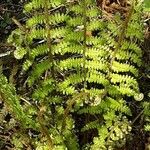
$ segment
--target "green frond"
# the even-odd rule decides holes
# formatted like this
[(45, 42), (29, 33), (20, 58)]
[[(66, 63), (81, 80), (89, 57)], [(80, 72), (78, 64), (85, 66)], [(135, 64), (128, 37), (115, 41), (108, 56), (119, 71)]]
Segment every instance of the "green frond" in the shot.
[(139, 40), (143, 39), (143, 32), (141, 32), (141, 26), (143, 25), (138, 22), (137, 23), (137, 19), (136, 21), (134, 20), (132, 21), (131, 22), (128, 27), (127, 30), (126, 37), (134, 38), (141, 39)]
[(121, 75), (113, 73), (111, 75), (110, 73), (111, 81), (112, 83), (116, 84), (117, 83), (124, 84), (130, 86), (132, 86), (133, 89), (139, 86), (138, 85), (138, 84), (136, 80), (132, 77), (127, 75)]
[(82, 66), (83, 66), (83, 58), (68, 58), (68, 59), (60, 61), (59, 66), (62, 71), (64, 70), (75, 69), (75, 68), (78, 69)]
[(20, 47), (24, 40), (24, 36), (25, 38), (24, 33), (24, 32), (18, 28), (19, 29), (17, 29), (13, 31), (12, 32), (8, 39), (8, 42), (11, 43), (16, 47)]
[(86, 63), (85, 68), (89, 69), (90, 71), (90, 69), (93, 70), (104, 70), (104, 71), (108, 69), (108, 67), (107, 62), (99, 60), (100, 61), (93, 60), (89, 61), (91, 60), (84, 62)]
[(96, 83), (101, 84), (105, 86), (108, 86), (109, 85), (109, 81), (105, 76), (105, 75), (97, 71), (94, 71), (92, 70), (87, 74), (86, 79), (89, 83)]
[[(46, 29), (32, 29), (32, 31), (27, 34), (27, 37), (29, 41), (33, 41), (33, 39), (46, 39), (48, 34), (48, 30), (47, 32)], [(66, 29), (64, 28), (59, 27), (59, 28), (52, 29), (50, 33), (51, 33), (51, 38), (57, 39), (58, 37), (58, 39), (64, 37), (65, 37), (66, 34), (68, 34), (67, 27)]]
[(87, 27), (87, 31), (92, 31), (102, 29), (104, 28), (104, 23), (99, 21), (100, 20), (94, 19), (93, 18), (92, 22), (89, 23)]
[(132, 52), (130, 52), (126, 50), (127, 51), (119, 50), (121, 51), (117, 51), (116, 58), (119, 60), (127, 60), (132, 62), (136, 64), (140, 67), (142, 62), (141, 61), (140, 57), (138, 57), (140, 56)]
[(92, 7), (88, 9), (87, 8), (86, 15), (90, 18), (98, 18), (98, 17), (100, 14), (100, 10), (96, 7)]
[(84, 13), (83, 12), (83, 10), (82, 10), (80, 5), (72, 5), (74, 6), (70, 7), (70, 11), (76, 14), (77, 15)]
[(37, 24), (41, 24), (45, 23), (45, 15), (36, 15), (38, 16), (33, 16), (33, 17), (28, 19), (26, 23), (26, 26), (29, 27), (33, 27), (37, 25)]
[(84, 76), (81, 74), (71, 74), (70, 76), (66, 78), (63, 82), (59, 83), (59, 87), (58, 85), (60, 91), (64, 93), (62, 94), (67, 94), (67, 95), (75, 93), (76, 89), (75, 91), (75, 85), (78, 84), (82, 83), (84, 80)]
[(40, 77), (42, 77), (43, 73), (47, 70), (51, 69), (52, 64), (51, 63), (49, 59), (45, 60), (44, 60), (40, 63), (35, 65), (35, 66), (32, 72), (31, 71), (31, 75), (28, 79), (28, 83), (30, 86)]
[(53, 29), (52, 29), (50, 33), (51, 33), (51, 38), (53, 38), (56, 39), (54, 38), (58, 39), (66, 36), (68, 33), (69, 32), (67, 28), (61, 27)]
[[(131, 111), (127, 105), (126, 104), (124, 100), (122, 99), (115, 100), (115, 99), (108, 97), (105, 103), (108, 103), (108, 108), (112, 110), (116, 110), (116, 111), (130, 115), (131, 115)], [(107, 108), (106, 109), (107, 111)]]
[(99, 49), (102, 45), (101, 46), (102, 40), (100, 37), (88, 36), (86, 42), (87, 45), (92, 46), (90, 45), (94, 46), (92, 45), (99, 47)]
[(149, 112), (150, 108), (150, 103), (148, 101), (143, 103), (143, 107), (145, 119), (145, 127), (144, 125), (145, 131), (148, 131), (149, 133), (150, 129), (150, 118), (149, 120), (150, 116), (150, 110)]
[(52, 53), (55, 54), (59, 54), (64, 55), (68, 53), (81, 54), (83, 53), (83, 50), (81, 45), (73, 44), (68, 43), (70, 42), (63, 41), (58, 44), (53, 46), (52, 47)]
[(86, 130), (96, 129), (100, 127), (101, 125), (100, 126), (100, 121), (96, 120), (97, 121), (93, 121), (91, 122), (86, 124), (81, 130), (81, 132), (88, 131)]
[[(30, 3), (26, 4), (24, 8), (25, 12), (29, 12), (36, 9), (44, 8), (45, 4), (42, 0), (32, 0)], [(49, 3), (50, 5), (50, 0)]]
[[(30, 28), (35, 26), (41, 24), (41, 25), (46, 23), (46, 20), (45, 15), (35, 15), (37, 16), (33, 16), (33, 17), (28, 19), (26, 23), (27, 27), (31, 27)], [(48, 17), (50, 18), (48, 20), (50, 21), (49, 24), (56, 25), (60, 23), (65, 22), (68, 18), (69, 20), (68, 16), (67, 16), (64, 14), (57, 13)]]
[(25, 12), (29, 12), (33, 10), (37, 10), (41, 8), (44, 8), (47, 4), (48, 6), (46, 7), (50, 8), (54, 8), (60, 6), (62, 3), (63, 5), (64, 0), (54, 0), (56, 1), (47, 0), (46, 3), (42, 0), (32, 0), (31, 2), (25, 5), (24, 10)]
[(23, 47), (16, 47), (16, 50), (14, 52), (14, 57), (17, 59), (22, 59), (24, 56), (28, 51), (29, 50)]
[(112, 65), (112, 70), (117, 73), (122, 72), (130, 72), (137, 77), (138, 75), (138, 70), (133, 66), (129, 64), (125, 63), (120, 63), (116, 61), (114, 61)]
[(41, 44), (43, 45), (39, 45), (35, 48), (31, 49), (29, 54), (32, 59), (36, 58), (38, 56), (46, 54), (49, 52), (49, 48), (48, 48), (47, 44)]
[(32, 39), (46, 39), (47, 35), (47, 31), (46, 30), (41, 28), (42, 29), (32, 29), (27, 35), (27, 39), (30, 43), (34, 40)]
[(44, 80), (41, 84), (40, 87), (36, 89), (32, 95), (33, 98), (38, 99), (45, 99), (46, 96), (48, 96), (48, 94), (54, 90), (54, 85), (53, 87), (54, 81), (53, 79), (48, 79)]
[(99, 60), (103, 58), (105, 59), (106, 58), (107, 60), (108, 55), (108, 51), (107, 47), (101, 46), (98, 48), (97, 49), (98, 45), (95, 49), (94, 47), (92, 48), (88, 48), (86, 53), (86, 57), (89, 58), (96, 60)]
[(90, 89), (85, 89), (85, 92), (88, 93), (89, 93), (90, 97), (94, 97), (101, 98), (101, 94), (102, 96), (105, 92), (105, 90), (103, 89), (92, 88)]
[(108, 88), (109, 95), (110, 93), (112, 96), (123, 95), (128, 95), (129, 97), (132, 96), (136, 95), (136, 94), (140, 92), (134, 90), (130, 87), (128, 85), (122, 84), (124, 85), (117, 86), (113, 85)]
[(125, 104), (124, 100), (123, 99), (119, 99), (117, 100), (109, 97), (106, 99), (101, 101), (99, 105), (95, 106), (85, 107), (87, 108), (83, 108), (77, 112), (80, 114), (87, 113), (95, 115), (93, 114), (100, 114), (105, 112), (106, 113), (110, 111), (111, 110), (115, 112), (116, 111), (130, 115), (131, 115), (131, 111), (130, 110)]
[(138, 47), (136, 43), (132, 42), (124, 41), (122, 44), (122, 45), (121, 49), (127, 51), (125, 50), (129, 50), (133, 52), (134, 53), (136, 53), (140, 58), (142, 56), (142, 52), (140, 48), (141, 47)]
[(7, 78), (2, 75), (0, 75), (0, 95), (1, 99), (5, 102), (8, 108), (11, 113), (21, 124), (21, 125), (25, 127), (25, 128), (30, 126), (35, 127), (35, 122), (30, 119), (24, 111), (20, 103), (20, 99), (18, 95), (16, 93), (14, 86), (8, 83)]
[(28, 59), (23, 63), (23, 67), (22, 67), (24, 71), (26, 71), (32, 66), (33, 62), (34, 61)]
[[(100, 36), (101, 37), (103, 41), (103, 45), (105, 46), (106, 45), (111, 49), (112, 48), (116, 49), (117, 43), (115, 40), (115, 39), (112, 35), (111, 37), (111, 32), (110, 32), (103, 30), (105, 31), (101, 33)], [(105, 29), (105, 28), (104, 27), (104, 29)], [(107, 28), (106, 27), (106, 29), (107, 29)]]
[[(66, 70), (75, 68), (78, 69), (83, 67), (83, 58), (71, 58), (64, 60), (60, 61), (59, 67), (60, 65), (61, 70)], [(106, 63), (101, 61), (96, 61), (92, 60), (90, 61), (85, 61), (86, 65), (85, 64), (85, 68), (93, 70), (106, 70), (108, 67)]]
[(68, 34), (65, 38), (65, 40), (73, 42), (74, 41), (79, 41), (77, 42), (83, 41), (84, 37), (83, 34), (84, 36), (83, 31), (75, 31), (74, 32), (70, 32), (66, 33)]
[(146, 131), (150, 131), (150, 125), (148, 124), (144, 126), (145, 130)]
[[(79, 16), (78, 17), (74, 17), (69, 19), (67, 22), (67, 24), (71, 27), (76, 27), (82, 25), (83, 21), (83, 17)], [(81, 28), (77, 29), (80, 30), (80, 29)]]

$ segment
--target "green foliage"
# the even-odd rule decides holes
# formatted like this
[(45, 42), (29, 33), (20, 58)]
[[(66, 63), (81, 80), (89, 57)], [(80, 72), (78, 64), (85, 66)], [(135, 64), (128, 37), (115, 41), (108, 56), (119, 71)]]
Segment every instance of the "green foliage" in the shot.
[(145, 129), (146, 131), (150, 131), (150, 110), (149, 112), (150, 107), (150, 103), (148, 102), (144, 102), (143, 105), (144, 109), (145, 123)]
[[(122, 21), (121, 17), (117, 16), (114, 21), (109, 21), (100, 19), (102, 13), (97, 6), (95, 0), (71, 1), (57, 0), (53, 1), (41, 0), (33, 0), (25, 5), (24, 12), (31, 14), (24, 25), (12, 32), (8, 40), (17, 48), (14, 53), (15, 59), (23, 59), (23, 69), (28, 75), (26, 87), (31, 88), (31, 93), (28, 97), (35, 103), (37, 102), (37, 109), (30, 114), (38, 128), (40, 140), (35, 145), (35, 149), (69, 149), (76, 150), (85, 147), (89, 147), (89, 149), (113, 149), (121, 147), (125, 144), (127, 137), (131, 130), (131, 125), (126, 116), (132, 116), (131, 111), (126, 102), (134, 99), (138, 101), (142, 100), (137, 80), (138, 74), (138, 70), (141, 65), (141, 61), (142, 53), (137, 41), (142, 40), (141, 8), (139, 4), (132, 7), (126, 19)], [(17, 96), (12, 95), (12, 93), (4, 87), (9, 85), (2, 79), (3, 83), (1, 84), (3, 93), (10, 98), (6, 101), (12, 108), (13, 113), (18, 112), (17, 119), (30, 121), (20, 105)], [(85, 120), (80, 124), (81, 132), (85, 133), (93, 129), (97, 129), (98, 135), (94, 134), (93, 142), (89, 142), (79, 146), (79, 142), (76, 133), (78, 130), (76, 127), (77, 121), (72, 117), (77, 114), (81, 116), (85, 116)]]
[(15, 88), (14, 89), (13, 85), (7, 83), (7, 79), (2, 75), (0, 75), (0, 95), (2, 99), (5, 103), (8, 108), (8, 109), (15, 117), (21, 124), (24, 127), (34, 127), (34, 123), (28, 115), (27, 117), (27, 115), (23, 110), (22, 106), (20, 104), (19, 98), (16, 93)]
[(150, 1), (148, 0), (144, 0), (144, 11), (149, 12), (150, 10)]

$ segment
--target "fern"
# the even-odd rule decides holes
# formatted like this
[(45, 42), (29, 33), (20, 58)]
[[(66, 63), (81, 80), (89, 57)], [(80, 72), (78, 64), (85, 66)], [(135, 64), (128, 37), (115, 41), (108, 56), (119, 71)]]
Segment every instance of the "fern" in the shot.
[(20, 99), (18, 95), (17, 95), (14, 87), (12, 86), (14, 85), (9, 84), (6, 78), (2, 75), (0, 75), (0, 95), (2, 99), (5, 103), (8, 109), (11, 113), (20, 123), (24, 128), (31, 127), (35, 128), (36, 127), (37, 127), (34, 121), (32, 121), (32, 120), (28, 114), (26, 114), (22, 108), (22, 107), (20, 103)]
[[(90, 106), (84, 107), (77, 112), (81, 114), (84, 113), (94, 115), (99, 115), (95, 118), (103, 118), (104, 122), (110, 126), (100, 125), (103, 126), (108, 130), (109, 127), (114, 126), (113, 120), (120, 122), (125, 114), (128, 115), (132, 115), (129, 109), (125, 103), (114, 103), (110, 104), (107, 99), (112, 99), (114, 102), (117, 101), (123, 102), (124, 96), (135, 97), (136, 101), (138, 99), (137, 95), (140, 95), (138, 84), (136, 78), (138, 75), (138, 70), (137, 66), (141, 66), (141, 51), (139, 47), (134, 42), (130, 42), (130, 38), (132, 41), (133, 35), (129, 35), (130, 22), (135, 22), (134, 14), (131, 13), (129, 20), (125, 20), (123, 24), (120, 28), (121, 32), (125, 37), (122, 38), (120, 34), (112, 33), (116, 30), (110, 31), (109, 28), (109, 22), (108, 27), (104, 24), (100, 23), (96, 26), (92, 25), (92, 23), (99, 15), (96, 6), (91, 9), (89, 4), (93, 1), (86, 1), (86, 14), (90, 13), (90, 15), (86, 16), (87, 21), (86, 24), (87, 26), (84, 25), (84, 13), (82, 13), (82, 8), (85, 9), (82, 5), (82, 2), (77, 3), (70, 7), (71, 13), (75, 14), (72, 19), (69, 23), (70, 28), (76, 32), (70, 34), (66, 37), (68, 42), (70, 39), (70, 43), (77, 44), (81, 51), (76, 53), (76, 51), (72, 51), (72, 58), (68, 58), (59, 62), (62, 70), (67, 70), (72, 73), (62, 82), (61, 87), (64, 93), (71, 95), (77, 91), (84, 90), (88, 93), (90, 93), (90, 97), (88, 101), (87, 99), (83, 102)], [(90, 129), (97, 128), (98, 130), (98, 126), (97, 119), (84, 127), (82, 131)], [(108, 144), (104, 142), (107, 137), (103, 133), (99, 135), (101, 140), (103, 139), (103, 143), (102, 147), (97, 147), (97, 149), (106, 148)], [(86, 80), (86, 85), (91, 84), (98, 84), (98, 88), (83, 86)], [(92, 98), (91, 90), (97, 91)], [(85, 30), (91, 33), (90, 35), (83, 34)], [(92, 34), (96, 29), (98, 33), (96, 36)], [(121, 29), (123, 28), (127, 28), (127, 34)], [(117, 112), (120, 112), (121, 114), (119, 118), (117, 116)], [(139, 35), (134, 35), (134, 38), (139, 38)], [(120, 41), (117, 43), (116, 39), (117, 37)], [(83, 84), (82, 88), (79, 88), (81, 83)], [(117, 26), (113, 24), (117, 31)], [(123, 131), (123, 136), (127, 135)], [(86, 45), (84, 44), (84, 40), (86, 40)], [(96, 146), (94, 142), (94, 144), (91, 148)], [(119, 136), (117, 139), (120, 140)], [(135, 8), (131, 8), (131, 10)], [(86, 39), (84, 36), (86, 35)], [(71, 53), (70, 51), (67, 52)], [(138, 28), (138, 26), (135, 27)]]
[[(46, 143), (49, 143), (49, 149), (71, 149), (75, 150), (80, 148), (74, 130), (76, 121), (71, 115), (78, 113), (81, 117), (84, 113), (85, 118), (92, 118), (87, 121), (85, 120), (81, 130), (83, 132), (93, 129), (97, 129), (98, 135), (94, 135), (93, 143), (87, 146), (91, 149), (114, 149), (117, 144), (119, 148), (125, 143), (119, 144), (121, 140), (126, 141), (126, 137), (129, 133), (131, 129), (130, 124), (125, 116), (132, 115), (130, 110), (127, 105), (126, 100), (129, 99), (141, 100), (139, 88), (137, 80), (138, 74), (138, 68), (142, 64), (141, 59), (142, 53), (136, 42), (142, 38), (141, 23), (139, 26), (140, 18), (140, 13), (139, 4), (132, 4), (126, 19), (122, 22), (121, 17), (117, 16), (115, 22), (103, 21), (100, 18), (102, 14), (96, 4), (95, 0), (71, 1), (58, 0), (52, 1), (32, 0), (30, 3), (26, 4), (24, 9), (26, 13), (30, 13), (31, 17), (27, 20), (25, 25), (14, 31), (9, 38), (9, 42), (12, 42), (16, 49), (13, 55), (18, 59), (24, 59), (23, 70), (29, 73), (27, 81), (28, 86), (32, 88), (33, 90), (30, 98), (34, 101), (38, 101), (39, 112), (36, 112), (38, 123), (41, 127), (40, 131), (44, 134), (46, 138), (45, 142), (39, 141), (37, 148), (47, 148)], [(135, 30), (139, 30), (138, 34)], [(49, 128), (44, 127), (48, 125)]]
[[(65, 44), (64, 38), (68, 31), (65, 24), (66, 20), (70, 17), (60, 11), (64, 6), (65, 2), (62, 0), (52, 1), (54, 2), (48, 1), (32, 0), (31, 2), (25, 5), (24, 11), (27, 13), (31, 13), (31, 18), (28, 19), (24, 27), (26, 30), (22, 32), (21, 28), (13, 32), (8, 41), (11, 42), (16, 46), (15, 56), (18, 60), (24, 58), (23, 69), (24, 71), (28, 71), (30, 74), (27, 80), (28, 86), (33, 87), (34, 85), (36, 89), (32, 93), (32, 99), (39, 102), (39, 107), (40, 111), (36, 113), (38, 121), (40, 125), (40, 130), (44, 135), (48, 139), (44, 141), (47, 143), (49, 149), (57, 149), (61, 148), (64, 149), (68, 147), (75, 149), (77, 149), (78, 145), (76, 142), (76, 137), (72, 131), (73, 125), (72, 126), (73, 120), (67, 118), (68, 123), (66, 129), (65, 135), (61, 134), (61, 129), (62, 119), (59, 118), (63, 115), (64, 108), (60, 105), (63, 103), (63, 99), (59, 95), (57, 96), (58, 91), (56, 87), (59, 85), (56, 79), (59, 74), (58, 59), (56, 55), (62, 52), (58, 49), (63, 48), (63, 44)], [(44, 119), (48, 120), (53, 127), (51, 130), (51, 126), (48, 130), (45, 126), (45, 122)], [(38, 148), (47, 148), (47, 146), (43, 143), (41, 138), (41, 144), (35, 146)], [(51, 134), (54, 139), (52, 142), (50, 138), (49, 133)], [(66, 141), (71, 140), (73, 145), (71, 145)], [(17, 35), (18, 40), (18, 44), (16, 39), (13, 38)], [(50, 111), (49, 115), (43, 110)], [(51, 105), (50, 107), (47, 107), (47, 103)], [(59, 113), (59, 111), (61, 108), (63, 112)], [(57, 108), (53, 105), (56, 103), (57, 104)], [(41, 13), (40, 10), (44, 10)], [(47, 118), (50, 115), (52, 117)], [(31, 67), (31, 72), (29, 71)], [(22, 37), (22, 40), (19, 39)]]
[(145, 130), (149, 132), (150, 130), (150, 124), (149, 126), (150, 120), (149, 119), (150, 115), (149, 110), (150, 104), (148, 102), (144, 102), (143, 105), (144, 110), (143, 108), (144, 111), (142, 113), (144, 112), (145, 120)]

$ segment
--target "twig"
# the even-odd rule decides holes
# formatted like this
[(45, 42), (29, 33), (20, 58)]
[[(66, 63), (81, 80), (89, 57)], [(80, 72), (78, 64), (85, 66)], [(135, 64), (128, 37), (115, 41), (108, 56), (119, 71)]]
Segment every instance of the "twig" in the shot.
[(143, 114), (144, 110), (144, 108), (135, 118), (132, 122), (131, 124), (134, 124), (139, 117)]
[(28, 104), (31, 105), (31, 103), (24, 98), (22, 97), (19, 98)]
[(14, 16), (12, 19), (15, 24), (23, 31), (24, 31), (25, 33), (26, 29)]

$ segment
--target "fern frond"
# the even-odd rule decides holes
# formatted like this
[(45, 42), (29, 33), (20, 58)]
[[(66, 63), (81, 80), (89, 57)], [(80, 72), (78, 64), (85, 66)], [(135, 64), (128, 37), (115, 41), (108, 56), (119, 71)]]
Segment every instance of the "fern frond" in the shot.
[(141, 60), (139, 56), (139, 55), (136, 54), (128, 51), (126, 51), (121, 50), (117, 52), (116, 57), (118, 60), (127, 60), (132, 62), (138, 65), (139, 66), (141, 66)]
[(2, 75), (0, 75), (0, 96), (7, 106), (9, 110), (14, 117), (15, 118), (20, 122), (22, 126), (26, 128), (29, 127), (29, 126), (34, 128), (35, 126), (35, 122), (33, 121), (32, 120), (24, 111), (20, 103), (20, 99), (18, 95), (16, 93), (14, 86), (8, 83), (7, 78)]
[(129, 64), (125, 63), (120, 63), (116, 61), (114, 61), (112, 65), (112, 70), (116, 72), (116, 73), (123, 72), (130, 72), (134, 75), (137, 76), (138, 74), (138, 70), (133, 66)]
[[(28, 19), (26, 23), (27, 27), (34, 27), (40, 24), (42, 25), (46, 23), (46, 19), (44, 15), (42, 13), (41, 15), (37, 15), (32, 17), (33, 18)], [(50, 20), (49, 24), (53, 25), (57, 25), (57, 24), (65, 22), (68, 18), (68, 16), (64, 14), (56, 13), (53, 15), (49, 16), (49, 20)]]
[(32, 72), (30, 77), (28, 79), (28, 84), (31, 86), (35, 81), (37, 79), (42, 76), (42, 75), (46, 70), (50, 69), (52, 65), (49, 59), (48, 59), (46, 60), (45, 60), (40, 63), (36, 65)]
[(96, 121), (92, 121), (92, 122), (86, 124), (81, 130), (81, 132), (82, 132), (93, 129), (98, 128), (101, 126), (99, 121), (97, 119)]
[[(29, 12), (33, 10), (37, 10), (45, 7), (45, 3), (41, 0), (32, 0), (30, 3), (26, 4), (24, 8), (24, 12)], [(62, 0), (56, 0), (52, 2), (53, 1), (49, 0), (47, 2), (48, 6), (47, 6), (50, 10), (50, 8), (54, 8), (59, 6), (63, 4), (64, 1)]]
[(126, 75), (121, 75), (113, 73), (111, 75), (110, 73), (111, 81), (112, 83), (116, 84), (117, 83), (124, 84), (130, 86), (134, 89), (134, 88), (138, 87), (138, 83), (137, 82), (133, 77)]

